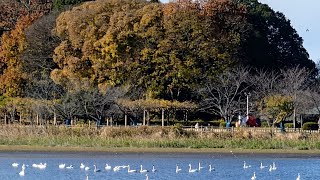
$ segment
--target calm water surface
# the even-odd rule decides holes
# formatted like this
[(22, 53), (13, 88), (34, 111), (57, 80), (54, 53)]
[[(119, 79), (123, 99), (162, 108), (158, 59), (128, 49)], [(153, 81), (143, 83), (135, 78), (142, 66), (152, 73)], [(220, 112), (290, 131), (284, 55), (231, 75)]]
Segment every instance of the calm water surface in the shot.
[[(54, 153), (22, 152), (2, 152), (0, 155), (0, 180), (12, 180), (16, 179), (33, 180), (85, 180), (87, 174), (90, 179), (110, 179), (115, 180), (119, 179), (138, 180), (145, 180), (147, 175), (139, 173), (128, 173), (126, 168), (116, 172), (112, 170), (107, 171), (104, 169), (106, 162), (113, 167), (119, 165), (130, 165), (131, 169), (139, 170), (141, 165), (150, 171), (153, 164), (158, 172), (148, 172), (149, 180), (195, 180), (205, 180), (209, 179), (216, 180), (250, 180), (254, 172), (258, 180), (296, 180), (299, 172), (302, 180), (320, 180), (320, 155), (311, 157), (305, 156), (298, 156), (284, 157), (284, 155), (269, 155), (239, 154), (235, 155), (231, 153), (225, 154), (221, 154), (209, 153), (205, 154), (189, 153)], [(199, 161), (204, 168), (199, 172), (191, 173), (188, 172), (188, 165), (191, 164), (193, 168), (198, 168)], [(47, 167), (43, 170), (31, 166), (35, 163), (47, 163)], [(66, 166), (73, 165), (75, 169), (58, 169), (60, 163), (66, 163)], [(21, 177), (19, 175), (22, 163), (26, 164), (25, 176)], [(87, 171), (80, 169), (80, 163), (90, 166), (91, 170)], [(95, 163), (102, 172), (93, 173), (93, 166)], [(277, 169), (270, 172), (269, 167), (274, 161)], [(177, 163), (182, 170), (179, 174), (174, 171)], [(215, 171), (209, 172), (208, 169), (209, 164), (215, 167)], [(245, 169), (243, 167), (244, 161), (252, 167)], [(260, 162), (261, 162), (269, 168), (260, 169)], [(16, 168), (11, 166), (15, 162), (21, 164)]]

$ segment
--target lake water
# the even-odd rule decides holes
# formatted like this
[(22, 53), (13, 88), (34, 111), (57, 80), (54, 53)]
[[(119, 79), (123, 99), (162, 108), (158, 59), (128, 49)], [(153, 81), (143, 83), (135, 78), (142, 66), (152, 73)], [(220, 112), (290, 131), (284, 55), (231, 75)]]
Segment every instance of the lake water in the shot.
[[(90, 153), (56, 153), (22, 152), (2, 152), (0, 155), (0, 180), (7, 180), (21, 179), (28, 180), (85, 180), (87, 175), (89, 179), (101, 180), (99, 179), (110, 179), (115, 180), (119, 179), (138, 180), (146, 180), (146, 173), (128, 173), (126, 168), (122, 168), (116, 172), (112, 170), (106, 171), (104, 168), (106, 163), (112, 166), (129, 165), (131, 169), (139, 170), (142, 164), (144, 169), (149, 169), (147, 173), (149, 180), (195, 180), (193, 179), (202, 180), (208, 179), (217, 180), (250, 180), (255, 171), (256, 179), (273, 180), (296, 180), (298, 173), (301, 175), (301, 179), (305, 180), (309, 179), (314, 180), (320, 179), (320, 155), (311, 157), (304, 155), (294, 156), (259, 154), (239, 154), (225, 153), (227, 154), (211, 153), (200, 154), (194, 153)], [(191, 163), (192, 168), (198, 168), (199, 161), (204, 168), (197, 172), (191, 173), (187, 172)], [(31, 167), (35, 163), (47, 163), (46, 169), (42, 169)], [(19, 174), (22, 163), (26, 164), (25, 175), (21, 177)], [(73, 165), (74, 169), (59, 169), (60, 163), (65, 163), (66, 166)], [(80, 168), (80, 163), (83, 163), (91, 168), (88, 172)], [(269, 167), (274, 161), (277, 169), (270, 172)], [(93, 172), (93, 166), (95, 163), (102, 172)], [(210, 163), (216, 170), (210, 172), (208, 169)], [(176, 173), (176, 163), (181, 169), (180, 173)], [(19, 166), (15, 168), (11, 164), (15, 162), (19, 163)], [(158, 172), (151, 172), (153, 164)], [(268, 167), (260, 169), (261, 162)], [(244, 160), (249, 167), (244, 169)]]

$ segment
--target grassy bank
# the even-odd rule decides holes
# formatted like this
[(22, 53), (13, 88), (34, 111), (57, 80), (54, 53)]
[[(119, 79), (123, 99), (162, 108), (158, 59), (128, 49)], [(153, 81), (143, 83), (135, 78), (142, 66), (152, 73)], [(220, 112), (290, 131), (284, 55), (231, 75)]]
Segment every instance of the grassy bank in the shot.
[(104, 127), (99, 129), (87, 127), (75, 127), (71, 128), (50, 126), (46, 127), (8, 126), (0, 126), (0, 149), (6, 147), (53, 147), (57, 149), (69, 148), (88, 149), (115, 149), (119, 148), (156, 149), (162, 148), (183, 149), (194, 149), (199, 151), (199, 149), (237, 149), (260, 150), (268, 150), (272, 149), (279, 150), (320, 150), (320, 134), (310, 134), (294, 133), (280, 134), (262, 133), (239, 130), (235, 132), (208, 133), (190, 132), (185, 131), (178, 127), (165, 127), (167, 128), (155, 127), (119, 128)]

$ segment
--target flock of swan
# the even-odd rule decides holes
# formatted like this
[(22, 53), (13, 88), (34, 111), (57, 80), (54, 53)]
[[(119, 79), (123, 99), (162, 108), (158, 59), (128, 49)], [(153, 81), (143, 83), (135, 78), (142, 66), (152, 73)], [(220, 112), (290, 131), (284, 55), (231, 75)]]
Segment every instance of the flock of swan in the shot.
[[(125, 168), (128, 173), (144, 173), (146, 178), (146, 180), (150, 180), (149, 179), (147, 172), (152, 172), (154, 173), (158, 171), (155, 167), (156, 166), (152, 165), (152, 169), (150, 171), (146, 169), (143, 168), (143, 165), (140, 165), (140, 169), (132, 169), (129, 165), (125, 165), (115, 166), (112, 168), (110, 164), (105, 164), (104, 170), (108, 171), (112, 171), (116, 172), (121, 170)], [(197, 167), (192, 167), (191, 163), (187, 166), (190, 168), (186, 171), (189, 173), (194, 173), (206, 170), (207, 171), (212, 172), (210, 171), (215, 171), (215, 169), (210, 163), (206, 169), (203, 165), (199, 162)], [(271, 172), (277, 170), (277, 168), (275, 162), (268, 166), (263, 165), (262, 161), (259, 168), (262, 170), (269, 167), (269, 172)], [(67, 166), (68, 165), (64, 163), (58, 165), (59, 170), (60, 169), (72, 169), (75, 167), (71, 164)], [(32, 167), (35, 168), (42, 169), (46, 169), (47, 165), (46, 163), (41, 163), (37, 164), (32, 164)], [(19, 176), (25, 176), (25, 169), (30, 165), (22, 164), (21, 167), (21, 171), (19, 172)], [(87, 172), (92, 169), (88, 166), (82, 163), (81, 162), (79, 168), (82, 169)], [(96, 173), (101, 172), (101, 171), (94, 163), (93, 168), (93, 172)], [(182, 171), (182, 170), (177, 163), (176, 165), (175, 172), (178, 173)], [(243, 165), (243, 169), (247, 169), (252, 167), (249, 165), (244, 161)], [(256, 180), (257, 178), (256, 174), (254, 171), (252, 178), (251, 176), (251, 180)], [(17, 168), (19, 167), (19, 163), (12, 163), (12, 167)], [(300, 180), (300, 173), (298, 173), (296, 180)], [(86, 180), (90, 179), (89, 178), (87, 173), (86, 178)]]
[[(275, 162), (274, 162), (270, 165), (269, 166), (269, 172), (275, 171), (277, 168)], [(243, 165), (243, 169), (247, 169), (251, 167), (251, 165), (249, 165), (244, 161)], [(261, 170), (268, 167), (268, 166), (263, 165), (262, 161), (260, 164), (260, 168)], [(251, 176), (251, 180), (256, 180), (257, 177), (255, 172), (254, 171), (252, 178)], [(298, 173), (298, 175), (296, 179), (296, 180), (300, 180), (300, 173)]]
[[(150, 171), (146, 169), (143, 168), (143, 165), (140, 165), (140, 169), (134, 169), (130, 168), (130, 165), (127, 165), (115, 166), (112, 168), (109, 164), (105, 164), (104, 170), (108, 171), (112, 171), (116, 172), (122, 170), (120, 169), (125, 169), (129, 173), (145, 173), (146, 180), (150, 180), (149, 179), (147, 172), (152, 172), (154, 173), (158, 171), (155, 167), (156, 166), (152, 165), (152, 169)], [(192, 164), (189, 164), (189, 168), (187, 172), (192, 173), (199, 172), (203, 169), (206, 168), (202, 166), (200, 162), (199, 163), (197, 168), (192, 168)], [(32, 164), (32, 167), (35, 168), (42, 169), (46, 169), (47, 165), (46, 163), (41, 163), (37, 164)], [(59, 164), (58, 167), (60, 169), (73, 169), (74, 167), (72, 164), (68, 165), (64, 163), (63, 164)], [(19, 173), (20, 176), (25, 176), (25, 169), (30, 165), (22, 164), (21, 166), (21, 170)], [(88, 166), (82, 163), (81, 162), (79, 168), (85, 170), (83, 171), (87, 171), (91, 170), (90, 166)], [(96, 167), (98, 166), (94, 165), (93, 166), (93, 172), (97, 173), (102, 171)], [(176, 164), (175, 172), (178, 173), (183, 170), (178, 166), (180, 165)], [(215, 171), (215, 168), (210, 164), (209, 163), (208, 170), (209, 172), (214, 171)], [(19, 167), (19, 163), (12, 163), (12, 167), (17, 168)], [(90, 179), (89, 178), (87, 173), (86, 178), (86, 180)]]

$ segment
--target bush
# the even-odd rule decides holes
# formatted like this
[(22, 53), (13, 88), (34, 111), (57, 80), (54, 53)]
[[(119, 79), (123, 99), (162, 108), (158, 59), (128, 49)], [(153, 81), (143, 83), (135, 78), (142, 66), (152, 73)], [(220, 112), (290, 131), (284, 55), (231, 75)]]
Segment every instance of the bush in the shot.
[(285, 127), (288, 128), (293, 128), (293, 123), (285, 123)]
[(269, 127), (268, 122), (266, 121), (261, 121), (261, 127)]
[(317, 123), (315, 122), (306, 122), (308, 123), (304, 123), (303, 126), (303, 130), (318, 130), (319, 127)]
[(226, 127), (226, 122), (222, 121), (224, 122), (220, 122), (219, 127)]

